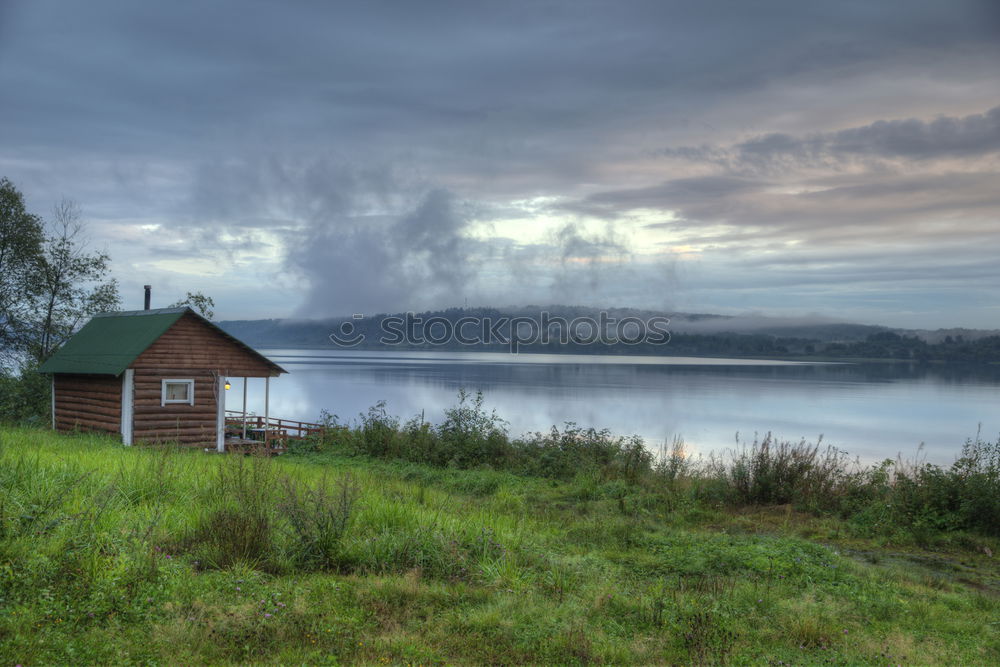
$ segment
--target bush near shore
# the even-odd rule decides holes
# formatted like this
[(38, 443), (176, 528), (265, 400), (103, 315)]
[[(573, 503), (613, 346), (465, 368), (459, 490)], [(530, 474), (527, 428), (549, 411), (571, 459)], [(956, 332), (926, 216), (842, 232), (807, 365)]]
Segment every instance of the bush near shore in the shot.
[(354, 454), (462, 469), (484, 468), (593, 485), (618, 485), (620, 496), (644, 494), (649, 502), (675, 507), (681, 504), (732, 507), (793, 504), (797, 509), (848, 519), (856, 530), (872, 535), (895, 531), (926, 539), (936, 533), (970, 531), (993, 537), (1000, 537), (1000, 437), (993, 442), (978, 436), (965, 442), (953, 466), (890, 459), (864, 467), (845, 452), (818, 443), (778, 441), (769, 434), (707, 458), (691, 458), (680, 440), (655, 452), (638, 436), (615, 436), (608, 431), (569, 424), (544, 432), (510, 438), (505, 420), (485, 408), (482, 394), (459, 393), (457, 405), (446, 410), (444, 422), (434, 425), (419, 416), (405, 422), (387, 412), (384, 402), (377, 403), (352, 424), (341, 424), (336, 417), (326, 414), (327, 438), (298, 446), (303, 450)]

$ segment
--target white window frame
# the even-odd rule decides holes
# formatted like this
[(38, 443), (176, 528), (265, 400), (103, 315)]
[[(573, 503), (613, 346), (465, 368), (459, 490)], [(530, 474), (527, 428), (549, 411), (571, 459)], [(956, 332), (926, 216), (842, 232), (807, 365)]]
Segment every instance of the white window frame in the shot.
[[(194, 405), (194, 379), (161, 379), (161, 406), (180, 404)], [(183, 400), (173, 399), (167, 399), (167, 384), (188, 384), (188, 398)]]

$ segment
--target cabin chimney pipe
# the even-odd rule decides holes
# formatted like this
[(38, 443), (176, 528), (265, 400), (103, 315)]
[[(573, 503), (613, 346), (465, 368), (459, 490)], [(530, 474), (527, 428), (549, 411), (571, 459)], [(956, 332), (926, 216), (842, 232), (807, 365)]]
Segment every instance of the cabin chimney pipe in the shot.
[(150, 310), (151, 300), (151, 285), (144, 285), (144, 293), (145, 291), (144, 300), (144, 310)]

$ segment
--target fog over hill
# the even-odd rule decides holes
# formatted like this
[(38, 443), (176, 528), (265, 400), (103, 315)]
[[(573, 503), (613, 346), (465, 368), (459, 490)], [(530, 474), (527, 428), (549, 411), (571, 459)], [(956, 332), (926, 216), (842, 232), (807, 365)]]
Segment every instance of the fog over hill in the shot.
[[(543, 312), (554, 318), (562, 318), (571, 322), (578, 317), (599, 320), (602, 312), (614, 321), (633, 317), (647, 322), (651, 318), (669, 318), (669, 323), (666, 327), (672, 335), (688, 335), (711, 336), (727, 334), (750, 335), (787, 339), (796, 339), (824, 343), (849, 343), (866, 340), (870, 335), (888, 332), (921, 339), (929, 343), (941, 343), (949, 336), (970, 341), (996, 335), (997, 331), (964, 329), (910, 330), (838, 321), (824, 316), (776, 317), (753, 314), (731, 315), (655, 311), (646, 309), (620, 308), (599, 309), (591, 307), (557, 305), (539, 306), (519, 306), (457, 308), (419, 313), (415, 316), (425, 321), (429, 318), (439, 317), (454, 321), (462, 317), (485, 318), (530, 318), (537, 321)], [(227, 331), (253, 345), (264, 347), (285, 346), (332, 346), (329, 336), (347, 322), (358, 328), (371, 327), (387, 317), (404, 317), (403, 313), (389, 314), (381, 313), (357, 319), (348, 316), (323, 319), (285, 319), (229, 320), (218, 323)], [(662, 353), (673, 354), (668, 344)]]

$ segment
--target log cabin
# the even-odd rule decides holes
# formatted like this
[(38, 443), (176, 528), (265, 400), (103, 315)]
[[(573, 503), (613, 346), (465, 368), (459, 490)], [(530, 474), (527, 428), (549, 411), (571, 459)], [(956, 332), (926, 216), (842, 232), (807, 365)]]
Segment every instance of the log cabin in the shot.
[(38, 369), (52, 376), (52, 428), (59, 430), (102, 431), (121, 434), (123, 444), (171, 442), (189, 446), (203, 446), (225, 451), (226, 393), (229, 378), (244, 377), (244, 412), (246, 378), (265, 378), (265, 397), (269, 392), (269, 379), (287, 371), (187, 307), (105, 313), (96, 315)]

